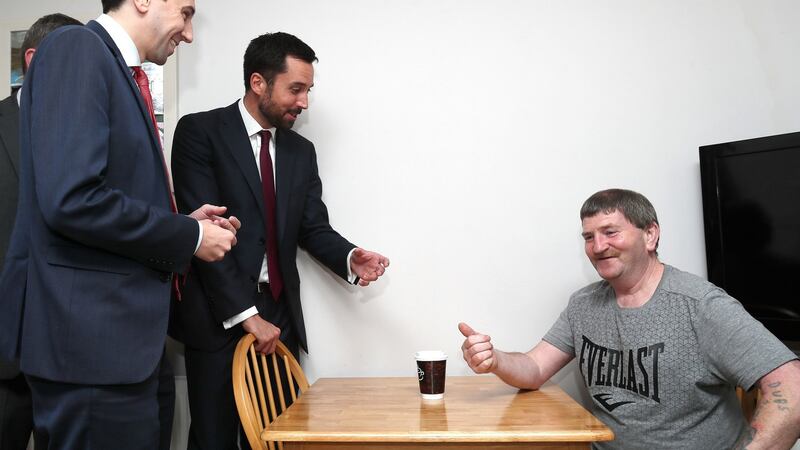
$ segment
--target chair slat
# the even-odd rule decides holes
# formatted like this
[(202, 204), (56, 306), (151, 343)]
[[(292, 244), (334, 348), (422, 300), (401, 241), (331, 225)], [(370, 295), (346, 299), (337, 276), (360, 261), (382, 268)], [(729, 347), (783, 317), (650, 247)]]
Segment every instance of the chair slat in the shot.
[(264, 379), (267, 384), (267, 389), (266, 389), (269, 408), (271, 415), (271, 421), (278, 416), (278, 412), (276, 409), (276, 404), (274, 398), (273, 390), (268, 376), (269, 372), (268, 362), (266, 356), (262, 355), (261, 360), (261, 367), (263, 371), (264, 375)]
[(285, 369), (285, 373), (287, 374), (287, 381), (290, 391), (293, 404), (297, 397), (296, 390), (291, 370), (290, 369), (289, 358), (285, 355), (283, 357), (283, 361)]
[(280, 401), (281, 411), (285, 411), (286, 407), (285, 399), (283, 391), (283, 385), (279, 370), (278, 364), (278, 360), (274, 352), (271, 356), (272, 356), (272, 362), (275, 380), (278, 393), (279, 401)]
[[(267, 415), (263, 403), (263, 389), (261, 381), (261, 376), (257, 362), (258, 356), (251, 345), (248, 352), (249, 354), (248, 370), (252, 370), (253, 374), (251, 378), (248, 382), (251, 394), (251, 400), (252, 400), (258, 424), (264, 429), (271, 420)], [(255, 389), (258, 391), (256, 395)]]

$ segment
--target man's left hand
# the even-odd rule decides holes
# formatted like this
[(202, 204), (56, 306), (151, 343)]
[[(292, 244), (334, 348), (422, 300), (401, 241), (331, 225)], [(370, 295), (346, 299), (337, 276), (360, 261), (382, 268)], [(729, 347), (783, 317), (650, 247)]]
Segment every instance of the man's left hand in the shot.
[(227, 207), (205, 204), (190, 214), (189, 216), (199, 221), (202, 220), (210, 220), (216, 225), (228, 230), (235, 235), (242, 224), (234, 215), (227, 218), (221, 216), (227, 211)]
[(367, 286), (370, 282), (375, 281), (383, 274), (390, 263), (389, 259), (375, 252), (365, 250), (361, 248), (357, 248), (353, 251), (350, 263), (352, 272), (360, 278), (358, 284), (361, 286)]

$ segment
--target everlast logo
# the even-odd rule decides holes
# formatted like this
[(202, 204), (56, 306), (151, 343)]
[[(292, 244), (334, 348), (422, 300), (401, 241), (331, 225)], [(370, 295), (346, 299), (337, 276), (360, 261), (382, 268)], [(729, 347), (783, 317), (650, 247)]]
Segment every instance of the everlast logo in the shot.
[[(582, 336), (583, 341), (579, 361), (580, 369), (585, 379), (587, 387), (592, 385), (614, 387), (627, 390), (660, 403), (659, 390), (658, 363), (659, 354), (664, 352), (664, 343), (659, 343), (636, 349), (612, 349), (595, 344), (586, 337)], [(609, 411), (630, 402), (612, 402), (612, 394), (602, 393), (594, 396), (597, 401)]]

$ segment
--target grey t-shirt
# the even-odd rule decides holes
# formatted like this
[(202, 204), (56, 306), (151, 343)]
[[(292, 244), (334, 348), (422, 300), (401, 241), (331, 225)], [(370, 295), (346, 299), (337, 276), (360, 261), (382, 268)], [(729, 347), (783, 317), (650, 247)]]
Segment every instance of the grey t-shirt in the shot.
[(563, 351), (577, 357), (582, 377), (593, 400), (593, 412), (615, 432), (615, 441), (595, 444), (596, 448), (607, 449), (717, 449), (730, 448), (747, 426), (735, 393), (736, 385), (749, 389), (764, 375), (797, 356), (745, 311), (740, 303), (712, 284), (696, 276), (666, 265), (662, 279), (650, 300), (639, 308), (619, 308), (613, 288), (605, 280), (592, 284), (572, 294), (567, 307), (543, 339)]

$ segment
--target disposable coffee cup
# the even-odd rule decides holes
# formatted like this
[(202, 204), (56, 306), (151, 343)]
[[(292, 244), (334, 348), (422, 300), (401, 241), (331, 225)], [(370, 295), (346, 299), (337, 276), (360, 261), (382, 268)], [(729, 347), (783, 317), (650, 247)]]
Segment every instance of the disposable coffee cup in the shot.
[(417, 364), (417, 371), (419, 382), (421, 397), (426, 400), (436, 400), (444, 398), (446, 371), (446, 363), (447, 355), (441, 351), (420, 351), (415, 353), (415, 357)]

